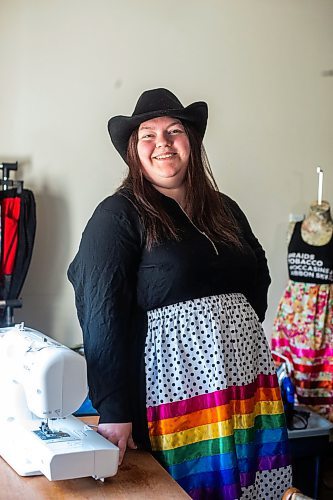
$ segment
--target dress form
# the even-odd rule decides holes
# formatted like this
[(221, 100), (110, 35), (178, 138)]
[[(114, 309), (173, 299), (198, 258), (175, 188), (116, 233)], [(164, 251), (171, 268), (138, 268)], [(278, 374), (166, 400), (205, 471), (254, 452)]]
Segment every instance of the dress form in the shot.
[[(279, 303), (273, 329), (271, 342), (273, 351), (285, 356), (293, 363), (293, 378), (298, 402), (307, 406), (333, 422), (333, 275), (333, 221), (331, 216), (330, 205), (327, 201), (315, 202), (310, 205), (308, 214), (304, 219), (297, 222), (290, 223), (288, 229), (288, 265), (289, 279), (284, 293)], [(280, 359), (276, 357), (276, 362), (281, 363)]]
[(333, 223), (330, 211), (330, 204), (326, 201), (324, 201), (319, 205), (315, 202), (311, 204), (309, 212), (302, 224), (301, 231), (302, 237), (306, 243), (316, 246), (321, 246), (327, 244), (332, 237), (333, 231)]
[[(304, 241), (309, 244), (315, 246), (319, 246), (326, 245), (331, 240), (333, 233), (333, 221), (331, 216), (330, 205), (327, 201), (322, 201), (322, 203), (315, 202), (311, 203), (308, 214), (302, 223), (301, 230), (301, 234)], [(289, 244), (295, 225), (295, 222), (289, 223), (287, 238)]]

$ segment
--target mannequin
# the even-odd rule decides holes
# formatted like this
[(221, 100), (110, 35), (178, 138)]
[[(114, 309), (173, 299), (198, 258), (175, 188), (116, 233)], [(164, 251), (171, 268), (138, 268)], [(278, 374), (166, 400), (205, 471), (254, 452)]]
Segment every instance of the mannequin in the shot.
[[(307, 406), (333, 422), (333, 221), (331, 216), (330, 205), (326, 200), (320, 203), (313, 202), (306, 217), (303, 221), (290, 224), (288, 230), (288, 264), (289, 280), (285, 291), (279, 303), (272, 336), (272, 350), (289, 358), (293, 366), (293, 376), (298, 402)], [(278, 356), (274, 356), (277, 362), (281, 362)]]
[[(319, 246), (327, 244), (331, 240), (333, 232), (333, 222), (330, 210), (330, 205), (326, 200), (319, 204), (315, 201), (310, 205), (310, 209), (307, 217), (303, 220), (301, 232), (303, 240), (312, 246)], [(289, 243), (295, 226), (295, 222), (289, 224), (288, 233), (288, 243)]]

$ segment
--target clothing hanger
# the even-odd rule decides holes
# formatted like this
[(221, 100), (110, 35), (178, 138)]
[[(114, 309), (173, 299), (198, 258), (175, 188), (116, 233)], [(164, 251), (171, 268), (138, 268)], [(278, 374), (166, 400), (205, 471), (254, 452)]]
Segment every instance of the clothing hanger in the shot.
[(23, 185), (23, 181), (11, 180), (4, 180), (0, 179), (0, 186), (4, 187), (3, 188), (3, 191), (5, 191), (9, 188), (16, 188), (17, 195), (22, 193)]
[(8, 163), (9, 162), (5, 163), (1, 163), (0, 166), (0, 170), (2, 170), (2, 179), (0, 179), (0, 186), (4, 187), (3, 188), (3, 191), (5, 191), (9, 188), (16, 188), (17, 192), (17, 194), (21, 194), (22, 193), (23, 185), (23, 181), (17, 180), (13, 180), (9, 179), (10, 171), (13, 170), (17, 170), (18, 166), (18, 162)]

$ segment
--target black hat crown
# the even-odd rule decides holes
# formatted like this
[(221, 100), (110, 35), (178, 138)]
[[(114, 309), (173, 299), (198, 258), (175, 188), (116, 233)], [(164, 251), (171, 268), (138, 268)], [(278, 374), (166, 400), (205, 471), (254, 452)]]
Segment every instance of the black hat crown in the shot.
[(166, 89), (159, 88), (143, 92), (139, 99), (133, 112), (132, 116), (159, 111), (163, 111), (165, 112), (175, 110), (184, 109), (184, 107), (179, 100), (173, 93)]

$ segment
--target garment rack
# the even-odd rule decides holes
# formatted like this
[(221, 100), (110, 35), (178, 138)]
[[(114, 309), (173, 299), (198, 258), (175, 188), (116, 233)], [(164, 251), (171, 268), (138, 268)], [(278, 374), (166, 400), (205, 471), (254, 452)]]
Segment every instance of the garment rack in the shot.
[[(0, 164), (0, 170), (2, 170), (2, 177), (0, 180), (0, 186), (4, 192), (10, 188), (14, 188), (17, 190), (17, 194), (21, 194), (23, 189), (23, 181), (10, 179), (10, 171), (17, 171), (18, 167), (18, 161), (14, 162), (5, 162)], [(3, 310), (4, 308), (4, 316), (3, 320), (6, 327), (14, 324), (14, 308), (22, 308), (22, 299), (0, 299), (0, 309)]]

